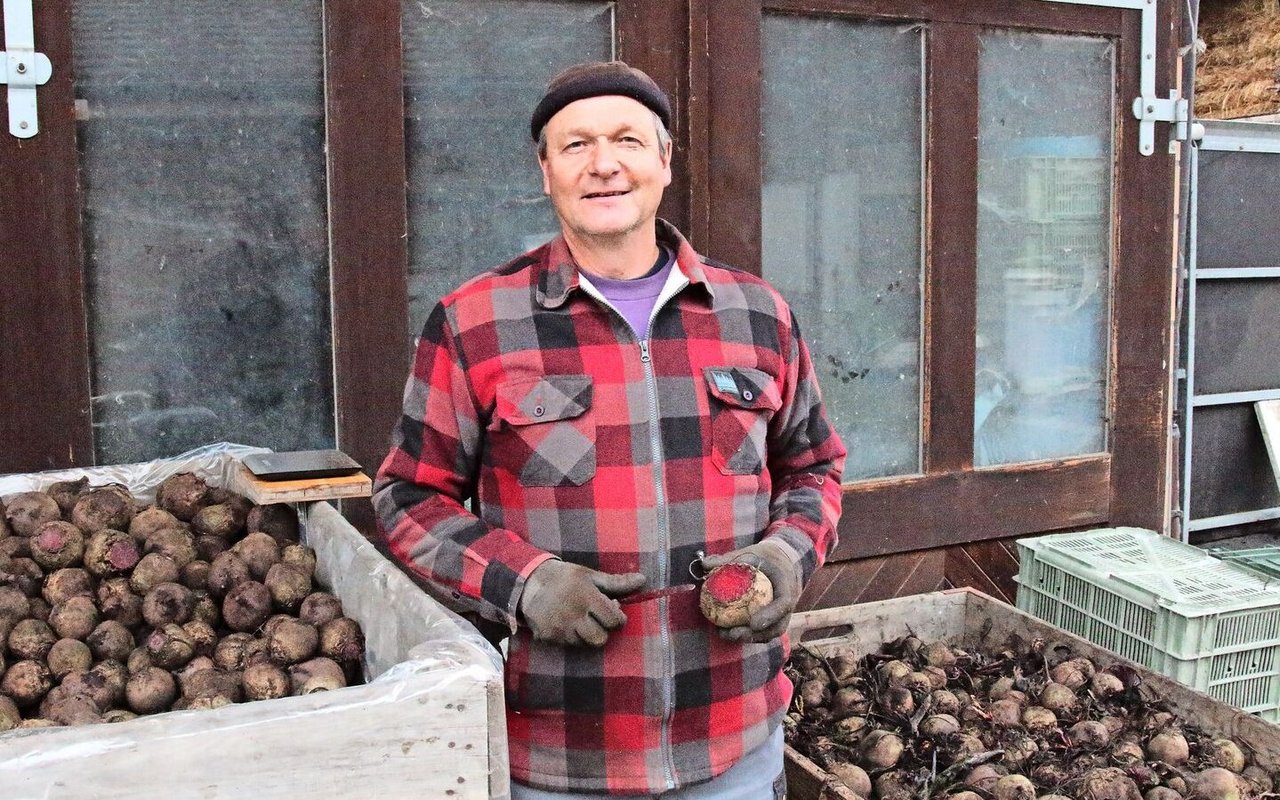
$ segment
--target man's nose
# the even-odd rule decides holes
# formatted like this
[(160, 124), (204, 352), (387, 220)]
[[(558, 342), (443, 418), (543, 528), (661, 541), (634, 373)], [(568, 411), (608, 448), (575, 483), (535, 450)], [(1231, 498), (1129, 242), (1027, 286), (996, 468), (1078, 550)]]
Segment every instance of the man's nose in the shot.
[(606, 142), (601, 142), (594, 149), (591, 165), (593, 173), (607, 177), (619, 171), (620, 166), (612, 143)]

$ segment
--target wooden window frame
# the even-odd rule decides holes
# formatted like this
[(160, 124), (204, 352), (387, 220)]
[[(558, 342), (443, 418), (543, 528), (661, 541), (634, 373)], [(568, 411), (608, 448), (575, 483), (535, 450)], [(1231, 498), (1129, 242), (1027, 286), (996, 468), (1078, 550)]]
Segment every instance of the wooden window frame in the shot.
[[(837, 560), (864, 558), (1062, 529), (1111, 524), (1163, 528), (1167, 506), (1170, 316), (1174, 276), (1172, 268), (1173, 158), (1162, 153), (1148, 157), (1138, 155), (1138, 127), (1127, 105), (1139, 94), (1140, 11), (1033, 0), (691, 0), (706, 21), (701, 58), (692, 65), (691, 97), (706, 96), (690, 126), (707, 130), (702, 172), (694, 171), (692, 229), (711, 255), (759, 274), (761, 259), (761, 164), (762, 16), (767, 13), (926, 23), (926, 252), (924, 312), (923, 474), (846, 484)], [(1102, 35), (1117, 41), (1115, 187), (1114, 232), (1108, 453), (990, 468), (973, 467), (974, 374), (977, 291), (977, 31), (982, 27)], [(1173, 11), (1165, 9), (1161, 20), (1156, 75), (1172, 75), (1167, 35)], [(714, 48), (714, 42), (734, 42), (731, 48)]]

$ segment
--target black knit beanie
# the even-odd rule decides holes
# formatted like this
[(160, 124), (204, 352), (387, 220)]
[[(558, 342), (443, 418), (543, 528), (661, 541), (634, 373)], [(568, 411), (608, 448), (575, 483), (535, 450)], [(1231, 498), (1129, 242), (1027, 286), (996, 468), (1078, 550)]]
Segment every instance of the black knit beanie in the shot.
[(537, 141), (541, 131), (551, 117), (571, 102), (585, 98), (608, 95), (622, 95), (638, 101), (656, 113), (669, 130), (671, 123), (671, 108), (666, 94), (647, 74), (620, 61), (584, 63), (572, 66), (556, 74), (549, 83), (546, 92), (533, 112), (530, 129), (532, 140)]

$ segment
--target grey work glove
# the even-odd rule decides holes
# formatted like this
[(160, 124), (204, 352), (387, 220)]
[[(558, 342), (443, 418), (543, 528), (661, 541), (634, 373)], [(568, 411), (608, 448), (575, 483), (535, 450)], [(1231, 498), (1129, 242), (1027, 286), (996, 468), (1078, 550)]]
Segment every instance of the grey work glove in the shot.
[(759, 569), (772, 584), (773, 601), (750, 616), (747, 625), (719, 630), (721, 637), (730, 641), (763, 643), (773, 640), (785, 632), (801, 592), (799, 569), (786, 547), (776, 542), (767, 540), (717, 556), (704, 556), (701, 561), (703, 569), (707, 572), (725, 564), (736, 562), (747, 563)]
[(599, 647), (605, 644), (609, 632), (624, 625), (627, 619), (616, 598), (638, 591), (645, 585), (646, 578), (642, 573), (610, 574), (551, 558), (536, 567), (526, 580), (518, 609), (537, 640), (572, 646), (586, 645)]

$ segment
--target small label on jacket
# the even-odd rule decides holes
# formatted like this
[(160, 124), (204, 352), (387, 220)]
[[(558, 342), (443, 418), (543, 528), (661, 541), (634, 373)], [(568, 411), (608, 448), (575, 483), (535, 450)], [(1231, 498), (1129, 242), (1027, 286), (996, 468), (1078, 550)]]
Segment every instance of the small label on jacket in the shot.
[(714, 370), (710, 373), (717, 388), (722, 391), (737, 395), (739, 391), (732, 375), (726, 371)]

